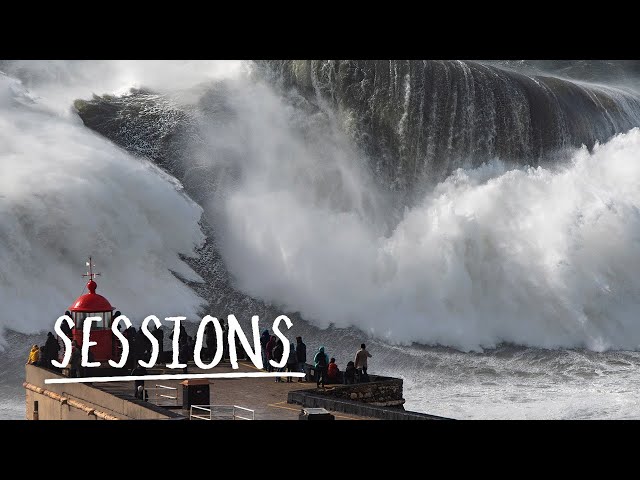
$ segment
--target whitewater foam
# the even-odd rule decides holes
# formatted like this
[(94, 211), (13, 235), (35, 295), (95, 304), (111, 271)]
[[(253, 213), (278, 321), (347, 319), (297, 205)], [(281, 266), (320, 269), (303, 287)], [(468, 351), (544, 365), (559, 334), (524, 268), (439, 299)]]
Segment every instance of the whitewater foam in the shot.
[(144, 159), (135, 158), (87, 129), (75, 118), (61, 115), (29, 92), (15, 79), (2, 74), (0, 78), (0, 233), (0, 327), (26, 332), (50, 330), (55, 320), (82, 291), (85, 281), (81, 276), (87, 256), (92, 254), (102, 274), (97, 292), (108, 297), (119, 310), (131, 317), (142, 317), (148, 315), (183, 314), (196, 317), (203, 300), (170, 272), (195, 281), (202, 280), (180, 259), (179, 254), (192, 255), (205, 238), (199, 226), (202, 210), (182, 192), (181, 185)]
[(223, 255), (239, 286), (250, 294), (293, 310), (319, 325), (356, 326), (389, 342), (439, 344), (474, 351), (507, 342), (538, 347), (583, 347), (594, 350), (637, 349), (640, 345), (640, 329), (635, 319), (640, 300), (640, 284), (635, 274), (640, 266), (640, 161), (640, 131), (635, 129), (593, 149), (591, 154), (585, 149), (575, 152), (569, 165), (552, 170), (541, 168), (511, 169), (499, 161), (473, 170), (459, 170), (440, 184), (417, 205), (408, 209), (389, 235), (382, 235), (378, 223), (355, 209), (339, 210), (309, 197), (307, 179), (317, 182), (319, 171), (302, 177), (280, 167), (277, 185), (288, 184), (287, 190), (269, 184), (264, 157), (243, 172), (247, 180), (230, 194), (225, 207), (227, 219)]

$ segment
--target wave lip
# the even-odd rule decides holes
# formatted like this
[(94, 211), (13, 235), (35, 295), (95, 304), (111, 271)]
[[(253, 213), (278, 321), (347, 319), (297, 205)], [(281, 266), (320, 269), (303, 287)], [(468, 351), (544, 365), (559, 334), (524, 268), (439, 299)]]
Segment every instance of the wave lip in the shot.
[(590, 148), (632, 128), (640, 125), (640, 100), (636, 94), (619, 88), (568, 80), (549, 75), (522, 73), (472, 61), (428, 60), (273, 60), (259, 63), (268, 71), (274, 71), (284, 84), (298, 89), (322, 108), (333, 113), (341, 126), (359, 146), (367, 152), (377, 171), (384, 172), (384, 184), (395, 191), (420, 190), (426, 180), (431, 186), (461, 167), (476, 167), (487, 161), (498, 158), (526, 165), (537, 165), (546, 161), (557, 161), (559, 150), (586, 145)]

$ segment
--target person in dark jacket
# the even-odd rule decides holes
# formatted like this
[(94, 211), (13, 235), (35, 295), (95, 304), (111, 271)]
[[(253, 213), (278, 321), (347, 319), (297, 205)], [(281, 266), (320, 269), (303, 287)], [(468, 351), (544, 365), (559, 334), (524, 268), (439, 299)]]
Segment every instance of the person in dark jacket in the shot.
[(346, 368), (343, 375), (345, 384), (354, 384), (355, 382), (356, 369), (353, 361), (349, 361), (347, 364)]
[[(61, 329), (61, 330), (68, 338), (72, 338), (72, 328), (69, 326), (67, 322), (62, 322)], [(65, 315), (66, 315), (70, 318), (72, 318), (71, 312), (67, 311), (65, 311)]]
[(70, 359), (70, 364), (69, 375), (71, 378), (75, 378), (81, 375), (81, 350), (78, 345), (76, 340), (72, 340), (72, 351)]
[(296, 352), (298, 364), (298, 371), (306, 374), (304, 378), (299, 378), (297, 382), (302, 382), (307, 380), (306, 369), (307, 354), (306, 353), (306, 344), (303, 343), (301, 336), (296, 336)]
[(38, 366), (46, 368), (50, 367), (48, 353), (46, 347), (46, 343), (45, 345), (41, 345), (39, 348), (39, 352), (40, 352), (38, 360), (35, 364)]
[(213, 323), (208, 323), (204, 331), (207, 349), (207, 360), (212, 360), (214, 356), (216, 348), (216, 335), (215, 328)]
[(187, 361), (193, 361), (194, 359), (195, 345), (195, 340), (192, 336), (188, 336), (188, 354)]
[(154, 337), (157, 339), (159, 346), (159, 357), (158, 357), (160, 362), (164, 362), (166, 361), (164, 357), (164, 331), (162, 327), (158, 328), (156, 328), (153, 333), (154, 333)]
[(270, 339), (270, 335), (268, 329), (265, 329), (262, 333), (260, 339), (261, 351), (262, 355), (263, 367), (266, 370), (268, 370), (268, 362), (266, 352), (266, 346)]
[(135, 327), (131, 326), (126, 329), (123, 334), (129, 342), (129, 348), (130, 348), (125, 367), (134, 369), (139, 359), (138, 354), (138, 348), (136, 344), (137, 335)]
[(272, 372), (274, 367), (270, 364), (269, 360), (273, 359), (273, 350), (276, 344), (276, 337), (272, 335), (266, 345), (267, 368), (267, 372)]
[(88, 351), (87, 360), (90, 364), (91, 363), (95, 362), (95, 356), (91, 348)]
[[(278, 338), (276, 341), (272, 351), (272, 357), (275, 362), (280, 362), (283, 356), (284, 352), (284, 348), (281, 340)], [(276, 377), (275, 382), (282, 382), (282, 377)], [(277, 369), (278, 373), (284, 371), (284, 367), (282, 367)]]
[(148, 344), (148, 339), (141, 329), (139, 329), (135, 337), (135, 345), (136, 359), (141, 360), (148, 361), (147, 354), (149, 345)]
[[(288, 372), (299, 372), (297, 356), (294, 342), (293, 344), (291, 342), (289, 355), (287, 363), (287, 368)], [(288, 375), (287, 379), (287, 383), (293, 382), (292, 377)]]
[[(184, 326), (185, 325), (180, 325), (180, 327), (178, 335), (178, 340), (179, 350), (187, 341), (187, 339), (188, 335)], [(173, 329), (169, 335), (169, 339), (173, 341), (174, 331)]]
[(244, 348), (238, 336), (235, 337), (235, 342), (237, 359), (242, 360), (248, 360), (248, 357)]
[(223, 342), (223, 361), (230, 358), (229, 356), (230, 354), (229, 350), (228, 337), (228, 326), (224, 318), (222, 318), (221, 321), (221, 326)]
[[(151, 357), (153, 346), (151, 339), (149, 339), (145, 334), (145, 361), (149, 361)], [(151, 336), (157, 340), (157, 327), (152, 323), (150, 328), (149, 329), (150, 334), (151, 332)]]
[(340, 372), (335, 360), (336, 359), (332, 357), (329, 362), (327, 370), (327, 379), (329, 384), (334, 384), (339, 383), (339, 374)]
[(48, 357), (46, 367), (48, 368), (52, 368), (51, 361), (54, 360), (58, 360), (58, 353), (59, 355), (60, 346), (57, 340), (54, 336), (52, 332), (48, 332), (47, 337), (45, 344), (45, 348), (46, 356)]
[[(135, 398), (142, 400), (147, 400), (143, 398), (144, 394), (144, 380), (134, 380), (134, 394)], [(130, 376), (138, 376), (147, 375), (147, 369), (143, 366), (137, 363), (137, 366), (131, 371)]]
[(317, 386), (319, 388), (321, 383), (323, 388), (324, 388), (326, 381), (326, 375), (329, 358), (325, 352), (323, 346), (320, 346), (314, 358), (314, 366), (316, 370), (316, 374)]
[(189, 337), (185, 336), (185, 340), (179, 348), (179, 356), (178, 354), (179, 363), (183, 363), (186, 365), (183, 369), (183, 373), (188, 373), (188, 363), (191, 351)]

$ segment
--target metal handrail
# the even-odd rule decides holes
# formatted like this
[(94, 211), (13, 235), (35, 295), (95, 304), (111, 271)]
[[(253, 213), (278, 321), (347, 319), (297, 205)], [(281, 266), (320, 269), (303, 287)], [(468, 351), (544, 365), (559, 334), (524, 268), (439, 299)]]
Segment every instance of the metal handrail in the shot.
[[(159, 406), (165, 405), (166, 406), (171, 406), (178, 405), (178, 401), (177, 388), (158, 384), (156, 384), (154, 388), (145, 388), (144, 390), (145, 396), (142, 398), (148, 398), (148, 392), (152, 392), (154, 395), (149, 401)], [(161, 399), (167, 399), (171, 401), (169, 402), (158, 403), (162, 400)], [(168, 395), (169, 391), (173, 393), (173, 395)], [(159, 393), (161, 392), (168, 392), (166, 393)]]
[[(190, 409), (190, 419), (211, 420), (215, 417), (230, 418), (234, 420), (255, 420), (255, 411), (248, 408), (235, 405), (192, 405)], [(194, 408), (198, 412), (194, 413)], [(199, 412), (207, 412), (203, 414)]]
[[(190, 409), (190, 420), (195, 419), (208, 420), (212, 420), (211, 415), (211, 409), (207, 408), (205, 408), (209, 406), (204, 406), (192, 405)], [(205, 417), (201, 415), (198, 415), (194, 414), (194, 409), (202, 410), (208, 412), (208, 417)]]
[[(255, 420), (255, 411), (247, 408), (234, 405), (233, 407), (233, 411), (234, 421), (235, 419), (248, 420)], [(248, 412), (248, 415), (251, 415), (251, 418), (248, 418), (238, 415), (235, 410), (239, 410), (244, 412)]]

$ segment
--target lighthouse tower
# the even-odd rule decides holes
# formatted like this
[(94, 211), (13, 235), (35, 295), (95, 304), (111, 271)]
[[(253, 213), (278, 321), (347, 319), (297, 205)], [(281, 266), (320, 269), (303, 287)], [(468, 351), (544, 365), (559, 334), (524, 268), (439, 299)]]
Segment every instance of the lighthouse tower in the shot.
[(90, 352), (94, 355), (95, 361), (103, 362), (114, 358), (113, 341), (113, 335), (111, 331), (111, 326), (113, 319), (113, 312), (114, 308), (104, 296), (95, 293), (97, 285), (93, 278), (101, 273), (94, 273), (91, 256), (86, 264), (90, 270), (82, 277), (89, 277), (89, 282), (85, 285), (89, 293), (82, 295), (70, 306), (69, 311), (75, 326), (72, 330), (73, 340), (76, 340), (79, 346), (82, 346), (83, 334), (82, 330), (84, 319), (88, 317), (98, 317), (102, 320), (98, 322), (92, 322), (92, 326), (90, 334), (90, 341), (98, 343), (90, 347)]

